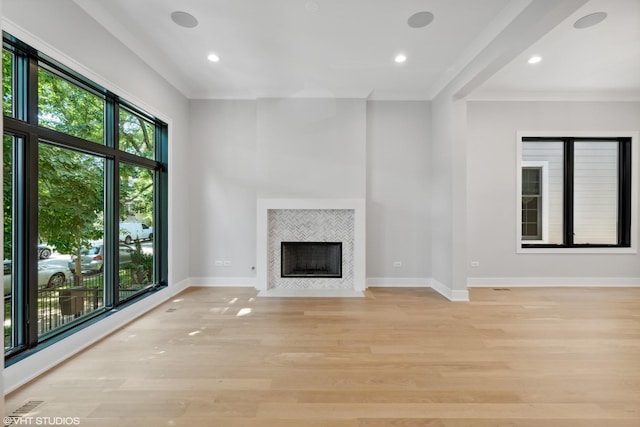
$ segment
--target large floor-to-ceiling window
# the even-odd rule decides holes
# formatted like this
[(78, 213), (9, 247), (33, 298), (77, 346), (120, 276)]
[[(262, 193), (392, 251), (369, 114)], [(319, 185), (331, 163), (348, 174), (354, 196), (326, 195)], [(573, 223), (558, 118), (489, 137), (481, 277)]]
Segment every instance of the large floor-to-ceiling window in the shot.
[(9, 363), (41, 345), (107, 315), (111, 309), (131, 303), (166, 284), (167, 270), (166, 212), (167, 208), (167, 125), (157, 118), (9, 35), (3, 34), (3, 112), (4, 116), (3, 165), (5, 357)]

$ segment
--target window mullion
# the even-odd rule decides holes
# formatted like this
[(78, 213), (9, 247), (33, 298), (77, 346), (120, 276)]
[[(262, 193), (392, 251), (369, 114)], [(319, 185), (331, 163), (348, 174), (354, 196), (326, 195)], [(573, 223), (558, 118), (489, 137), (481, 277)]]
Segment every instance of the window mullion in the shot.
[(14, 105), (14, 117), (19, 120), (26, 121), (28, 117), (29, 93), (28, 89), (29, 71), (30, 70), (28, 57), (23, 53), (17, 50), (14, 53), (13, 86), (13, 93), (14, 97), (13, 101)]
[(26, 172), (28, 163), (26, 136), (15, 137), (12, 149), (13, 153), (13, 171), (12, 214), (13, 218), (12, 253), (4, 256), (10, 258), (12, 263), (13, 286), (12, 293), (12, 325), (15, 347), (20, 348), (29, 345), (29, 334), (28, 325), (30, 314), (28, 310), (30, 306), (26, 284), (28, 280), (28, 245), (24, 244), (27, 240), (26, 231), (30, 220), (28, 210), (26, 181), (22, 178)]
[[(21, 194), (18, 199), (20, 221), (26, 221), (18, 225), (21, 235), (18, 239), (17, 268), (24, 274), (23, 279), (17, 282), (21, 285), (26, 304), (25, 309), (26, 318), (25, 329), (26, 336), (25, 342), (29, 348), (38, 345), (38, 255), (37, 251), (38, 239), (38, 135), (30, 131), (22, 146), (22, 155), (19, 161), (23, 169), (17, 173), (24, 181)], [(22, 113), (26, 112), (26, 121), (31, 124), (37, 125), (38, 119), (38, 67), (36, 59), (30, 56), (27, 60), (20, 62), (25, 66), (25, 70), (21, 70), (18, 75), (19, 98), (22, 104), (19, 109)]]
[[(17, 110), (27, 114), (26, 116), (21, 118), (32, 125), (37, 126), (38, 124), (38, 64), (36, 59), (31, 56), (28, 60), (26, 72), (26, 85), (18, 85), (20, 92), (25, 91), (23, 95), (17, 97), (25, 102), (26, 104)], [(19, 78), (24, 75), (22, 71), (19, 71)]]
[(168, 187), (167, 170), (166, 166), (168, 161), (168, 137), (166, 129), (156, 124), (155, 140), (156, 154), (156, 159), (161, 165), (155, 169), (154, 175), (155, 183), (154, 198), (155, 224), (158, 238), (154, 239), (154, 251), (156, 251), (156, 263), (155, 267), (156, 279), (156, 284), (165, 285), (168, 283), (168, 263), (160, 260), (168, 260), (168, 222), (166, 217), (168, 210)]
[(17, 257), (19, 271), (24, 272), (23, 280), (19, 281), (25, 296), (27, 325), (25, 329), (27, 346), (32, 347), (38, 344), (38, 255), (37, 248), (38, 242), (38, 139), (36, 134), (30, 133), (24, 142), (21, 162), (24, 166), (23, 170), (18, 173), (26, 178), (22, 187), (23, 192), (18, 201), (21, 211), (18, 216), (23, 223), (18, 225), (20, 232), (24, 234), (17, 239), (18, 252)]
[(631, 197), (632, 199), (631, 184), (632, 180), (631, 173), (632, 164), (631, 163), (631, 141), (627, 138), (619, 140), (618, 147), (619, 147), (618, 154), (618, 245), (629, 247), (631, 244), (630, 240), (631, 232)]
[(564, 214), (563, 218), (565, 239), (564, 244), (570, 247), (574, 245), (574, 150), (573, 139), (565, 138), (564, 141)]
[(118, 170), (118, 128), (117, 124), (118, 106), (109, 96), (105, 101), (105, 146), (114, 149), (115, 157), (106, 159), (105, 170), (105, 202), (104, 206), (105, 212), (105, 233), (103, 241), (105, 253), (104, 268), (104, 306), (110, 309), (118, 304), (118, 268), (119, 263), (118, 256), (118, 237), (119, 232), (118, 203), (112, 202), (119, 199)]

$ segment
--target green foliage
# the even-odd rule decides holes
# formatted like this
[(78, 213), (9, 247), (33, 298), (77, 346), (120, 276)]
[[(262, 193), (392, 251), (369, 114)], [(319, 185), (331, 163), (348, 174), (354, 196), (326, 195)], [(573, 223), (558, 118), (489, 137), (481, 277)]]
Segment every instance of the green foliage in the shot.
[[(104, 190), (104, 160), (97, 157), (40, 143), (39, 148), (39, 219), (39, 233), (41, 238), (61, 252), (78, 254), (81, 248), (88, 245), (89, 241), (102, 238), (103, 230)], [(69, 134), (91, 141), (103, 143), (104, 102), (101, 98), (42, 69), (38, 71), (38, 112), (39, 124)]]
[(39, 144), (39, 232), (41, 237), (61, 253), (76, 253), (91, 240), (102, 239), (103, 231), (99, 224), (104, 210), (103, 185), (104, 160), (93, 156), (47, 145)]
[(120, 149), (124, 151), (144, 157), (150, 158), (154, 158), (154, 127), (151, 123), (132, 113), (124, 109), (120, 109), (119, 116), (119, 131)]
[(120, 169), (120, 219), (124, 221), (132, 217), (136, 218), (147, 224), (153, 224), (153, 171), (127, 164), (121, 164)]
[[(13, 147), (12, 138), (4, 135), (3, 140), (3, 195), (4, 235), (3, 250), (5, 259), (10, 259), (12, 252), (12, 227), (13, 223), (12, 212), (12, 201), (13, 197), (12, 193), (13, 183)], [(3, 114), (13, 116), (13, 54), (3, 49), (2, 56), (2, 84)]]
[(131, 265), (129, 267), (132, 272), (133, 279), (136, 283), (133, 284), (147, 284), (152, 283), (153, 275), (153, 267), (154, 259), (153, 255), (144, 253), (140, 241), (136, 239), (135, 243), (134, 250), (131, 254)]
[[(153, 224), (153, 174), (150, 170), (127, 164), (120, 164), (120, 219), (124, 221), (133, 217), (147, 224)], [(119, 116), (119, 137), (120, 149), (130, 153), (154, 159), (154, 125), (138, 116), (124, 109), (120, 109)]]
[(3, 49), (2, 58), (2, 84), (3, 106), (3, 114), (11, 116), (13, 115), (13, 54)]
[(39, 68), (38, 79), (38, 95), (39, 99), (38, 112), (38, 122), (40, 126), (44, 126), (59, 131), (91, 141), (102, 144), (104, 143), (104, 100), (99, 97), (52, 74)]
[[(103, 238), (104, 228), (104, 202), (105, 159), (39, 142), (38, 223), (39, 237), (61, 253), (78, 254), (81, 248), (88, 245), (89, 241)], [(38, 125), (104, 145), (104, 126), (105, 104), (103, 98), (63, 79), (42, 67), (38, 72)], [(123, 219), (134, 217), (153, 225), (153, 172), (145, 168), (122, 163), (119, 171), (120, 183), (119, 216)], [(119, 117), (120, 149), (130, 153), (150, 158), (154, 157), (154, 125), (139, 116), (121, 107)], [(12, 201), (12, 138), (5, 136), (3, 141), (4, 205), (5, 257), (11, 256)], [(11, 116), (13, 105), (13, 71), (15, 59), (11, 52), (3, 50), (2, 64), (3, 70), (3, 113)]]

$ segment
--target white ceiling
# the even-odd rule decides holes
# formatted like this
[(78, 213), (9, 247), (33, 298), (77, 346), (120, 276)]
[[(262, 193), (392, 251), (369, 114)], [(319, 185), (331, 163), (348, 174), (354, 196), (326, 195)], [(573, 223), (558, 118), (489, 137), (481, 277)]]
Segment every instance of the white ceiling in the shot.
[[(73, 0), (190, 99), (248, 99), (264, 97), (346, 97), (380, 99), (431, 99), (500, 33), (532, 0), (164, 0)], [(492, 77), (476, 91), (479, 97), (504, 97), (507, 92), (528, 93), (588, 91), (640, 92), (640, 0), (592, 0)], [(573, 21), (584, 14), (601, 10), (608, 12), (609, 18), (597, 27), (581, 30), (572, 28)], [(407, 25), (408, 16), (423, 10), (432, 12), (436, 18), (427, 28), (415, 29)], [(182, 28), (173, 23), (169, 14), (178, 10), (192, 13), (200, 22), (196, 28)], [(536, 68), (526, 64), (527, 56), (534, 51), (545, 58)], [(400, 52), (407, 54), (407, 63), (397, 65), (392, 59)], [(210, 63), (206, 57), (213, 51), (222, 59), (217, 63)]]
[[(523, 98), (536, 99), (544, 98), (555, 99), (599, 99), (640, 100), (640, 0), (591, 0), (518, 56), (506, 66), (491, 77), (473, 93), (472, 98), (481, 99)], [(588, 14), (605, 11), (608, 16), (603, 22), (590, 28), (578, 29), (572, 27), (576, 20)], [(539, 64), (531, 65), (526, 62), (532, 55), (540, 55), (543, 59)]]

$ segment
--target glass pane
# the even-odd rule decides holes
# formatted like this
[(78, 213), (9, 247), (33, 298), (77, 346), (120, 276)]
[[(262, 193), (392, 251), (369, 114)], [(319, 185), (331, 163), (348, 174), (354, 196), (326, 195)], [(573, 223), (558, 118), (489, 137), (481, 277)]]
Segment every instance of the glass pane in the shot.
[[(541, 218), (544, 227), (546, 227), (546, 238), (545, 243), (552, 244), (564, 244), (563, 227), (563, 179), (564, 157), (564, 146), (562, 141), (524, 141), (522, 144), (522, 162), (545, 162), (547, 170), (547, 192), (541, 202), (541, 206), (547, 206), (544, 208), (547, 217)], [(544, 224), (545, 219), (547, 223)]]
[(102, 158), (40, 143), (39, 148), (38, 217), (39, 235), (54, 252), (50, 257), (38, 262), (38, 334), (42, 336), (78, 318), (104, 307), (103, 265), (104, 259), (102, 239), (104, 234), (104, 162)]
[(522, 175), (522, 195), (541, 195), (541, 182), (542, 168), (523, 168)]
[(153, 170), (126, 164), (120, 164), (120, 220), (119, 229), (120, 233), (119, 266), (119, 293), (120, 301), (129, 298), (155, 283), (154, 276), (154, 246), (153, 242), (154, 232), (154, 206), (153, 202), (154, 186)]
[(590, 141), (588, 142), (575, 142), (574, 147), (574, 244), (617, 244), (618, 192), (618, 143), (614, 141)]
[(4, 225), (4, 243), (3, 250), (4, 254), (3, 258), (4, 262), (4, 344), (5, 352), (16, 346), (16, 342), (13, 332), (12, 325), (16, 324), (13, 317), (12, 308), (15, 295), (15, 286), (12, 273), (13, 269), (12, 252), (13, 220), (13, 214), (12, 210), (13, 202), (13, 150), (14, 138), (4, 135), (3, 140), (3, 203)]
[(542, 235), (541, 213), (540, 202), (540, 197), (522, 197), (522, 240), (542, 240)]
[(153, 124), (134, 114), (122, 108), (119, 111), (119, 127), (120, 149), (129, 153), (149, 158), (154, 158), (154, 134), (155, 128)]
[(38, 75), (38, 124), (65, 133), (91, 141), (102, 144), (104, 143), (104, 103), (103, 99), (40, 68)]
[(2, 61), (2, 78), (3, 82), (2, 86), (3, 92), (3, 114), (9, 116), (14, 116), (13, 109), (13, 83), (14, 55), (10, 52), (3, 50)]

